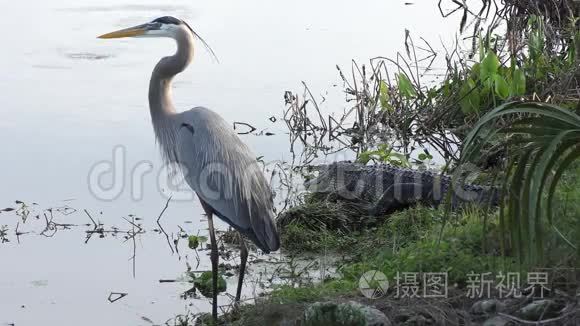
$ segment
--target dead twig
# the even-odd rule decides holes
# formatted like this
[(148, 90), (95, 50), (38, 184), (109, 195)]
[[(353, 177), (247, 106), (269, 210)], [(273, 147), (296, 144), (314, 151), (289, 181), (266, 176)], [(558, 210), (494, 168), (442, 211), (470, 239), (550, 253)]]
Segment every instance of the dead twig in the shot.
[(170, 196), (166, 202), (164, 207), (160, 213), (156, 221), (157, 225), (158, 225), (160, 230), (165, 236), (168, 244), (173, 255), (175, 252), (172, 246), (167, 233), (162, 226), (160, 222), (161, 219), (164, 213), (168, 207), (170, 201), (172, 197)]

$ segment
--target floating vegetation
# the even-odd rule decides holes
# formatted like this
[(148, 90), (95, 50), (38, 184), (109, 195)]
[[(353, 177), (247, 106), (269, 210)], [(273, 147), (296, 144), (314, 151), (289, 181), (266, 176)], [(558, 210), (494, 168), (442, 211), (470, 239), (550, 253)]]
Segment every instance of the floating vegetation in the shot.
[[(208, 298), (212, 298), (213, 290), (212, 275), (211, 271), (206, 271), (197, 276), (195, 272), (189, 272), (189, 276), (191, 279), (191, 281), (194, 285), (194, 289), (198, 290), (202, 295)], [(222, 275), (218, 275), (218, 284), (217, 289), (218, 293), (225, 292), (227, 287), (226, 282)]]

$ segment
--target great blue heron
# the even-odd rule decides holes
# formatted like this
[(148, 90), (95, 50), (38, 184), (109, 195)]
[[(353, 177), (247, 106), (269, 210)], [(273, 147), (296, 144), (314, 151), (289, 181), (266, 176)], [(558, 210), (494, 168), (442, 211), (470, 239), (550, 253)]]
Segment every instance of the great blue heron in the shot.
[(144, 24), (99, 36), (103, 39), (130, 37), (166, 37), (174, 39), (177, 43), (177, 51), (174, 55), (162, 58), (155, 67), (150, 80), (149, 93), (149, 103), (154, 131), (165, 163), (178, 163), (188, 184), (196, 193), (207, 216), (209, 227), (213, 284), (213, 296), (212, 317), (217, 320), (217, 282), (218, 254), (212, 215), (216, 215), (240, 232), (241, 262), (235, 302), (239, 302), (248, 254), (242, 235), (248, 236), (265, 254), (279, 249), (279, 239), (274, 220), (272, 193), (268, 183), (257, 163), (256, 157), (219, 115), (203, 106), (179, 113), (175, 111), (171, 94), (171, 83), (174, 76), (183, 71), (191, 62), (194, 53), (193, 40), (197, 39), (213, 54), (212, 50), (193, 30), (188, 24), (177, 18), (165, 16)]

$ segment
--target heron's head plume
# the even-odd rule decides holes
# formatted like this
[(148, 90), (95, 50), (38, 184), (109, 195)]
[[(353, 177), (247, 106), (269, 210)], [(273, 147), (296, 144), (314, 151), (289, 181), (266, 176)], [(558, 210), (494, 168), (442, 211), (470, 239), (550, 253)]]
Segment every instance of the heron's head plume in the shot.
[(177, 18), (170, 16), (164, 16), (147, 23), (109, 33), (97, 37), (103, 39), (108, 39), (132, 37), (140, 38), (165, 37), (177, 39), (180, 33), (190, 33), (195, 38), (199, 40), (216, 61), (218, 61), (217, 57), (214, 52), (201, 36), (194, 31), (186, 22)]

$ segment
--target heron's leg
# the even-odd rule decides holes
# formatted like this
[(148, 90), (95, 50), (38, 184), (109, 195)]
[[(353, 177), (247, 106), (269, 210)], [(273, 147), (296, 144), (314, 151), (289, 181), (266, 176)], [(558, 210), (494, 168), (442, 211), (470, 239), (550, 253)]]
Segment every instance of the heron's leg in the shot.
[(217, 323), (217, 310), (218, 304), (217, 299), (218, 293), (217, 289), (218, 281), (218, 259), (219, 259), (216, 239), (215, 237), (212, 213), (206, 211), (208, 220), (210, 241), (211, 243), (211, 251), (212, 275), (212, 297), (213, 301), (212, 308), (212, 316), (213, 320)]
[(241, 293), (245, 272), (246, 262), (247, 264), (248, 251), (244, 240), (241, 234), (239, 234), (240, 246), (240, 260), (241, 258), (239, 273), (239, 277), (237, 290), (235, 300), (236, 303), (239, 303), (241, 297)]

